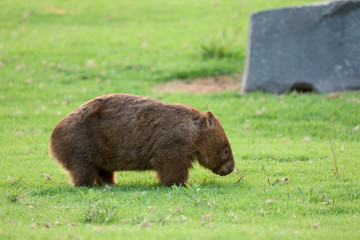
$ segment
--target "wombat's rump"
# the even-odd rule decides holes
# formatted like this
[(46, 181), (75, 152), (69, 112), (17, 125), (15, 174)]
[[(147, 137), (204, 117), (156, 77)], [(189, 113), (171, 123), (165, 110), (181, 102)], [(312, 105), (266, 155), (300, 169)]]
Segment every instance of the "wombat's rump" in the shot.
[(229, 142), (219, 121), (211, 112), (203, 113), (198, 110), (186, 105), (165, 103), (151, 98), (124, 94), (113, 94), (98, 97), (83, 104), (61, 120), (52, 132), (50, 143), (50, 154), (69, 172), (74, 186), (92, 186), (96, 184), (115, 184), (115, 171), (130, 170), (155, 170), (160, 181), (164, 186), (179, 185), (186, 183), (188, 179), (188, 169), (192, 167), (192, 163), (196, 158), (201, 165), (220, 175), (228, 175), (234, 168), (234, 160)]

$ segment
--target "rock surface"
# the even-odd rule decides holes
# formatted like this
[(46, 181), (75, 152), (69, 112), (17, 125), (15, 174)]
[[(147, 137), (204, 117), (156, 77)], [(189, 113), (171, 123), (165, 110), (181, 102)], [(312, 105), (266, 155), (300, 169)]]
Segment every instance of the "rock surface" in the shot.
[(295, 90), (301, 91), (330, 92), (360, 89), (360, 0), (340, 0), (297, 7), (285, 8), (255, 13), (251, 16), (249, 34), (247, 60), (243, 80), (245, 92), (260, 90), (273, 93), (282, 93)]

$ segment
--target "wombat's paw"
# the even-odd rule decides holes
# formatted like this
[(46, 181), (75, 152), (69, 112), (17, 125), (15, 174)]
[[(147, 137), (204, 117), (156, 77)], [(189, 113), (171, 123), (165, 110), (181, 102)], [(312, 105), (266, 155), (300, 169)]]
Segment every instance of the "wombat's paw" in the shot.
[(186, 187), (186, 184), (188, 183), (184, 182), (178, 182), (170, 181), (168, 182), (160, 182), (165, 186), (170, 187), (174, 186), (181, 187)]
[(88, 187), (93, 187), (94, 185), (94, 180), (84, 179), (72, 179), (72, 185), (76, 187), (83, 187), (81, 186)]

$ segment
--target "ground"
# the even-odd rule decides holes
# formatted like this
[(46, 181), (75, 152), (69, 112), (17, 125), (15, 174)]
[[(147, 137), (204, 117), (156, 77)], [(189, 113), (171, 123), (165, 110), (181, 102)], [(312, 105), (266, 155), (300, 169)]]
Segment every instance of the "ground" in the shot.
[(219, 93), (229, 91), (235, 91), (240, 93), (242, 89), (241, 79), (241, 75), (234, 75), (230, 76), (224, 75), (225, 76), (205, 77), (201, 78), (197, 78), (191, 81), (170, 81), (153, 87), (153, 91), (154, 90), (160, 93), (172, 93), (179, 92), (200, 94), (209, 93)]

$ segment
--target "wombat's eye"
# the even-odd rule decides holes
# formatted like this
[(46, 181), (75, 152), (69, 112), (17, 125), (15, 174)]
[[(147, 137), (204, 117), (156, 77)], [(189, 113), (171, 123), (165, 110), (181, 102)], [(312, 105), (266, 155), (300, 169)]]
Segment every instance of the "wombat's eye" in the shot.
[(228, 150), (226, 148), (225, 153), (228, 154)]

